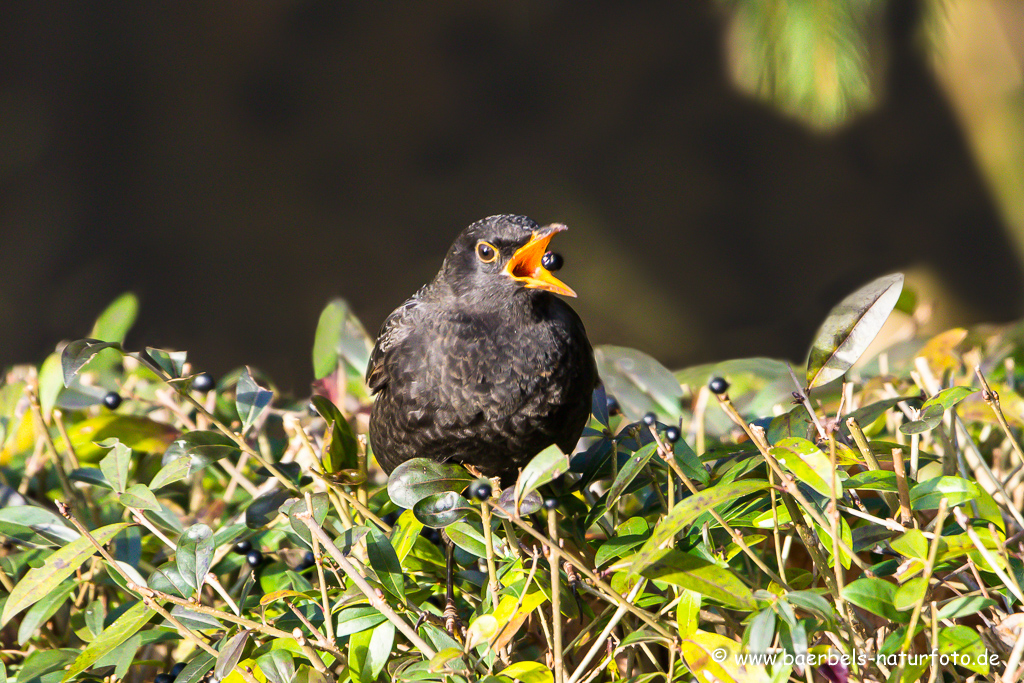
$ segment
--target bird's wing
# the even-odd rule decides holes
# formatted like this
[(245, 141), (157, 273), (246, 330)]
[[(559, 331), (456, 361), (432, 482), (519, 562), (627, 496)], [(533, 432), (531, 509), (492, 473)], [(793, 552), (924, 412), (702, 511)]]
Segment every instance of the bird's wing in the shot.
[(366, 382), (372, 394), (377, 393), (388, 383), (389, 379), (386, 361), (390, 352), (408, 333), (410, 329), (409, 323), (420, 303), (421, 290), (390, 314), (382, 325), (374, 347), (371, 353), (366, 376)]

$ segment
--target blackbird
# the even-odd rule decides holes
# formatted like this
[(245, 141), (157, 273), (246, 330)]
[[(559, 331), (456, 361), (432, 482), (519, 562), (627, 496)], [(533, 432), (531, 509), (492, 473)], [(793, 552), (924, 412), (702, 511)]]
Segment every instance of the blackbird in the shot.
[(418, 457), (462, 463), (487, 477), (501, 477), (506, 486), (532, 457), (552, 443), (571, 454), (587, 421), (598, 376), (593, 351), (580, 318), (558, 295), (575, 297), (575, 293), (541, 264), (550, 239), (567, 228), (559, 223), (542, 227), (525, 216), (497, 215), (475, 222), (461, 233), (450, 248), (437, 276), (385, 320), (370, 359), (366, 380), (376, 399), (370, 416), (369, 439), (379, 464), (388, 474), (404, 461)]

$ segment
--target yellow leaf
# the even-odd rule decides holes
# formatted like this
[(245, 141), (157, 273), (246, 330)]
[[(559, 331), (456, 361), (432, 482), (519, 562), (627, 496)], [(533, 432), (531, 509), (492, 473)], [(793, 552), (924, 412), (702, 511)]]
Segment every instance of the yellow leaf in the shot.
[(758, 683), (768, 681), (769, 677), (764, 667), (760, 665), (742, 664), (736, 660), (741, 651), (741, 644), (729, 638), (713, 633), (698, 630), (689, 638), (683, 640), (680, 647), (680, 653), (688, 667), (699, 680), (716, 680), (725, 683)]

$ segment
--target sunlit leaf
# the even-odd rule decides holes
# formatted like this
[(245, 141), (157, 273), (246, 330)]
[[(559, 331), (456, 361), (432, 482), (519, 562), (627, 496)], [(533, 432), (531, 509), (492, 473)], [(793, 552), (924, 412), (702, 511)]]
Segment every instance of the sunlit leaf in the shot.
[(214, 669), (214, 677), (220, 680), (226, 677), (234, 668), (238, 662), (247, 643), (250, 631), (244, 628), (240, 632), (223, 642)]
[(892, 621), (904, 623), (909, 619), (909, 615), (896, 610), (893, 603), (897, 587), (893, 584), (880, 578), (872, 577), (862, 577), (848, 584), (842, 592), (843, 599), (872, 613)]
[(361, 373), (368, 364), (372, 343), (362, 325), (353, 314), (347, 302), (341, 299), (334, 299), (322, 312), (317, 326), (312, 354), (315, 379), (321, 379), (333, 373), (342, 359), (346, 360), (352, 368)]
[(413, 506), (413, 511), (417, 519), (426, 526), (434, 528), (443, 528), (463, 518), (473, 510), (471, 504), (461, 495), (452, 491), (447, 491), (430, 495), (422, 499)]
[(893, 274), (877, 279), (848, 296), (832, 309), (816, 336), (809, 355), (807, 365), (807, 387), (813, 388), (826, 384), (842, 376), (861, 356), (881, 329), (896, 303), (902, 290), (904, 278), (903, 274)]
[(666, 424), (676, 424), (681, 414), (682, 387), (674, 376), (651, 356), (630, 348), (603, 345), (595, 348), (595, 359), (598, 365), (599, 373), (607, 392), (615, 396), (621, 409), (628, 419), (636, 421), (648, 412), (654, 412), (661, 417)]
[[(51, 554), (41, 567), (30, 569), (12, 590), (4, 606), (0, 621), (0, 625), (6, 624), (15, 615), (44, 597), (70, 576), (88, 559), (96, 552), (94, 545), (87, 537), (81, 536)], [(125, 523), (116, 523), (91, 531), (92, 536), (99, 544), (104, 544), (130, 525)]]
[(756, 603), (749, 588), (731, 571), (700, 558), (672, 549), (661, 551), (640, 573), (647, 578), (674, 584), (699, 593), (704, 597), (709, 598), (729, 607), (746, 610), (756, 609)]
[(700, 491), (677, 503), (671, 512), (661, 519), (655, 527), (651, 537), (635, 557), (631, 570), (632, 573), (638, 573), (658, 556), (661, 550), (678, 533), (682, 531), (706, 511), (721, 504), (731, 502), (743, 496), (769, 488), (768, 482), (763, 480), (744, 480), (729, 484), (719, 485)]
[(270, 405), (273, 396), (273, 392), (259, 386), (253, 378), (250, 367), (246, 366), (245, 370), (239, 378), (236, 389), (236, 407), (238, 414), (242, 421), (242, 431), (243, 435), (258, 420)]
[(292, 679), (295, 675), (294, 662), (291, 653), (281, 649), (275, 649), (257, 658), (256, 663), (267, 679), (269, 683), (292, 683)]
[(910, 502), (913, 510), (922, 510), (937, 509), (940, 505), (941, 501), (944, 497), (951, 507), (971, 501), (979, 496), (980, 489), (977, 483), (956, 476), (944, 476), (930, 479), (919, 483), (913, 486), (910, 491)]
[(120, 344), (116, 342), (104, 341), (93, 339), (84, 339), (71, 342), (65, 346), (61, 354), (61, 366), (63, 374), (64, 387), (68, 387), (79, 372), (96, 354), (105, 349), (111, 348), (120, 350)]
[[(802, 438), (784, 438), (769, 450), (772, 456), (784, 467), (794, 474), (797, 480), (807, 485), (823, 496), (829, 497), (831, 493), (832, 468), (830, 459), (813, 443)], [(836, 498), (842, 498), (842, 484), (836, 480)]]
[(214, 548), (212, 531), (207, 525), (199, 523), (192, 526), (179, 538), (175, 556), (177, 568), (183, 578), (193, 588), (200, 592), (212, 562)]
[(461, 492), (474, 478), (464, 467), (459, 465), (439, 463), (425, 458), (415, 458), (407, 461), (398, 466), (391, 474), (388, 480), (388, 493), (392, 501), (399, 507), (411, 509), (422, 499), (430, 495), (445, 492)]
[(531, 459), (521, 472), (516, 482), (516, 495), (519, 500), (526, 494), (552, 481), (569, 470), (569, 458), (557, 445), (552, 444)]
[(110, 342), (123, 343), (126, 335), (134, 323), (137, 316), (139, 304), (135, 294), (128, 292), (121, 295), (110, 304), (100, 315), (95, 322), (90, 335), (94, 339)]
[(147, 607), (141, 602), (137, 602), (108, 627), (93, 641), (83, 650), (61, 680), (68, 681), (89, 668), (105, 654), (123, 643), (138, 631), (156, 615), (155, 611)]
[(18, 630), (18, 645), (23, 645), (33, 636), (40, 626), (48, 620), (66, 602), (68, 597), (79, 585), (75, 582), (67, 582), (54, 589), (30, 608), (23, 618)]

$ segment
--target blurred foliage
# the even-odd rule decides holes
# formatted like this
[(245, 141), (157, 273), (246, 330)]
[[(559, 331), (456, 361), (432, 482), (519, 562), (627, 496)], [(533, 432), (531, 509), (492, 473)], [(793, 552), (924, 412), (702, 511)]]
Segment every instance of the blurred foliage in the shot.
[[(508, 490), (476, 480), (458, 464), (410, 460), (384, 480), (365, 444), (368, 399), (357, 360), (370, 342), (343, 302), (332, 302), (322, 318), (312, 362), (323, 377), (311, 402), (281, 396), (260, 372), (245, 367), (209, 387), (182, 352), (125, 350), (120, 343), (136, 308), (123, 298), (99, 318), (93, 339), (71, 342), (40, 365), (9, 368), (0, 387), (0, 532), (6, 539), (0, 562), (3, 677), (26, 683), (98, 679), (190, 683), (206, 679), (253, 683), (410, 681), (497, 682), (859, 680), (911, 681), (930, 676), (993, 681), (1021, 665), (1016, 633), (1022, 615), (1024, 459), (1019, 440), (1024, 418), (1018, 367), (1024, 359), (1024, 324), (955, 331), (894, 344), (873, 358), (863, 356), (889, 316), (904, 316), (914, 297), (902, 296), (903, 277), (895, 274), (868, 284), (839, 303), (822, 325), (799, 378), (787, 364), (767, 359), (741, 359), (672, 373), (642, 352), (614, 346), (597, 349), (605, 385), (595, 393), (593, 416), (574, 455), (550, 448), (537, 455)], [(455, 546), (455, 616), (445, 613), (443, 532)]]

